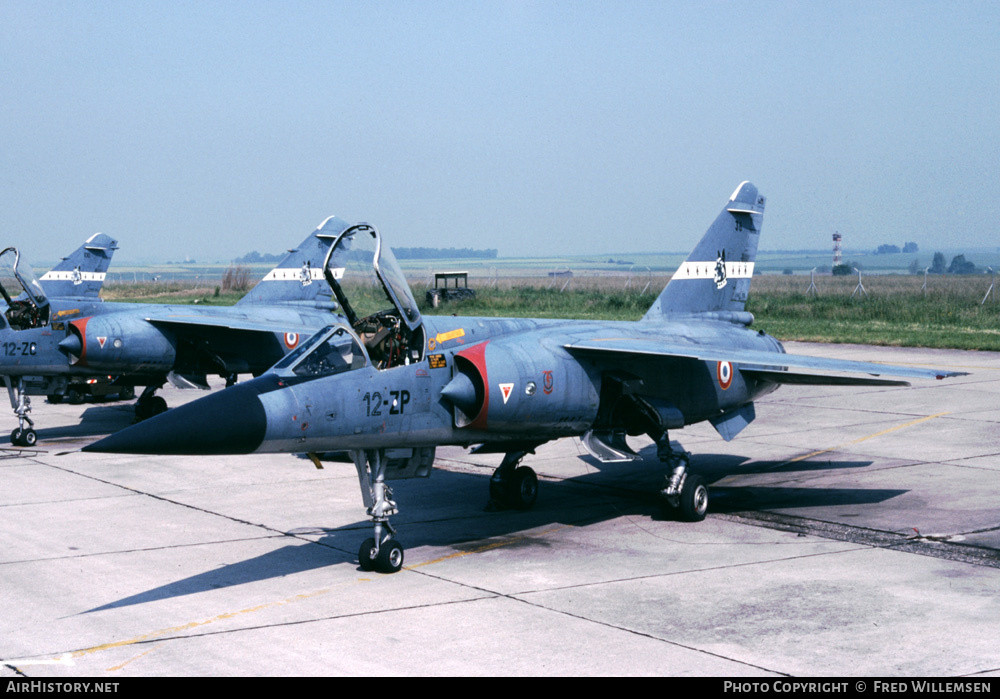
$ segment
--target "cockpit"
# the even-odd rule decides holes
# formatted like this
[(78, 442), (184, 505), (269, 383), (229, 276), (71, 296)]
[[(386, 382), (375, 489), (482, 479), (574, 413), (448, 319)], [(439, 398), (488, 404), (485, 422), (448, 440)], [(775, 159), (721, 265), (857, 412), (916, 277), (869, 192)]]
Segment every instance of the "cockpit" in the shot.
[(323, 273), (349, 323), (327, 326), (276, 364), (273, 370), (280, 375), (312, 378), (336, 374), (371, 365), (381, 370), (418, 362), (423, 358), (424, 336), (421, 316), (405, 278), (390, 249), (383, 246), (377, 229), (367, 224), (357, 224), (342, 232), (331, 246), (324, 263)]
[(361, 347), (358, 338), (345, 326), (331, 325), (316, 333), (303, 344), (287, 355), (273, 367), (273, 371), (279, 375), (315, 378), (341, 373), (366, 366), (368, 362), (367, 356)]
[(9, 247), (0, 252), (0, 292), (3, 317), (12, 329), (21, 330), (48, 325), (50, 307), (39, 282), (30, 266), (21, 259), (17, 248)]
[(361, 223), (346, 229), (331, 246), (324, 263), (323, 272), (353, 330), (363, 345), (374, 366), (383, 369), (421, 361), (424, 346), (422, 320), (407, 282), (390, 248), (383, 245), (380, 235), (375, 227)]

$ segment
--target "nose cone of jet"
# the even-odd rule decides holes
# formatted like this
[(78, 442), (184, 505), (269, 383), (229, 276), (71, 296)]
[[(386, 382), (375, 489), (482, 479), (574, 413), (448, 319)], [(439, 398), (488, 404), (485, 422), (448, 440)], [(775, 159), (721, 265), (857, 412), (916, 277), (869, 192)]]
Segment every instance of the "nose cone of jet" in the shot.
[(200, 455), (252, 453), (262, 444), (265, 435), (267, 423), (266, 413), (253, 382), (232, 387), (170, 410), (120, 431), (83, 448), (83, 451), (120, 453)]

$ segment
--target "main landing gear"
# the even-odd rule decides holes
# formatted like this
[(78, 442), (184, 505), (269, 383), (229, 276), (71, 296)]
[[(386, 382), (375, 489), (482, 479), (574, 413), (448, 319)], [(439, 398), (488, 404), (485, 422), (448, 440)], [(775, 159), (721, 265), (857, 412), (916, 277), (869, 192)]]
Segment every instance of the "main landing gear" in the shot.
[(167, 411), (167, 404), (164, 398), (154, 395), (156, 391), (162, 388), (163, 384), (146, 386), (135, 405), (135, 422), (139, 422)]
[(498, 510), (507, 509), (528, 510), (534, 506), (538, 493), (538, 479), (536, 473), (529, 467), (517, 465), (528, 452), (522, 451), (506, 453), (500, 466), (494, 472), (489, 482), (490, 500), (487, 506), (487, 510)]
[[(24, 377), (17, 377), (17, 387), (15, 388), (9, 376), (3, 376), (7, 388), (12, 408), (19, 421), (19, 426), (12, 431), (10, 438), (12, 445), (22, 447), (34, 447), (37, 443), (37, 434), (33, 428), (34, 424), (28, 415), (31, 410), (30, 399), (25, 393)], [(28, 428), (24, 427), (27, 422)]]
[(384, 573), (394, 573), (402, 568), (404, 557), (403, 547), (395, 539), (396, 532), (389, 521), (389, 516), (399, 512), (391, 491), (385, 480), (387, 460), (384, 449), (351, 451), (351, 455), (357, 469), (363, 500), (373, 524), (373, 537), (366, 539), (359, 550), (359, 565), (365, 571), (375, 570)]
[(709, 496), (707, 486), (700, 475), (688, 472), (691, 454), (683, 449), (677, 441), (671, 444), (665, 432), (657, 442), (657, 457), (670, 469), (670, 473), (666, 478), (667, 484), (660, 492), (661, 500), (666, 511), (679, 515), (682, 520), (692, 522), (702, 521), (707, 514)]

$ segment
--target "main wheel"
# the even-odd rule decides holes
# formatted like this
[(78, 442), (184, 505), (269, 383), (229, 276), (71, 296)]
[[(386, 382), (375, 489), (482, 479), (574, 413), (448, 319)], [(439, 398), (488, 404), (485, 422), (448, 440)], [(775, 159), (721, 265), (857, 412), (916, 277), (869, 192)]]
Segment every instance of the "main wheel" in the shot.
[(523, 466), (515, 469), (508, 485), (507, 500), (509, 506), (514, 509), (525, 510), (531, 509), (537, 500), (538, 490), (538, 481), (536, 473), (529, 467)]
[(707, 486), (702, 477), (696, 474), (688, 473), (680, 494), (680, 513), (683, 520), (691, 522), (703, 521), (707, 513), (709, 496)]
[(160, 396), (154, 396), (149, 400), (150, 412), (150, 417), (155, 416), (166, 412), (168, 408), (165, 399)]
[(362, 544), (359, 550), (359, 565), (363, 571), (368, 571), (376, 570), (375, 540), (372, 538), (367, 538)]
[(383, 544), (380, 548), (376, 562), (376, 567), (378, 571), (386, 574), (398, 572), (402, 568), (404, 557), (403, 548), (396, 540), (389, 540)]
[(67, 399), (69, 403), (74, 405), (83, 403), (84, 399), (84, 396), (82, 392), (75, 388), (70, 388), (67, 392)]

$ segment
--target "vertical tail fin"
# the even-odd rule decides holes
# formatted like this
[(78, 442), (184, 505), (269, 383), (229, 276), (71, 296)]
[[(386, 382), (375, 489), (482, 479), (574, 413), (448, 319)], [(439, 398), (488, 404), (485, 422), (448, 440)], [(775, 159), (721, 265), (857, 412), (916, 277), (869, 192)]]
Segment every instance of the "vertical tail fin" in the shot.
[(332, 291), (323, 276), (323, 265), (328, 249), (336, 237), (348, 227), (347, 222), (335, 216), (330, 216), (296, 248), (291, 250), (258, 284), (239, 301), (236, 305), (257, 304), (270, 304), (294, 301), (311, 301), (321, 294), (332, 295)]
[(82, 245), (41, 277), (40, 281), (47, 297), (98, 298), (106, 276), (114, 251), (118, 249), (117, 241), (104, 234), (99, 233), (92, 236)]
[(734, 312), (743, 311), (748, 297), (766, 200), (752, 183), (744, 182), (738, 186), (722, 211), (683, 264), (677, 270), (663, 291), (646, 314), (643, 320), (654, 320), (668, 314), (722, 311)]

